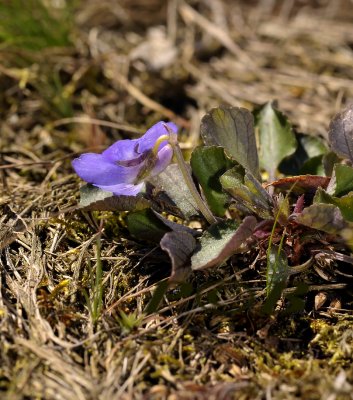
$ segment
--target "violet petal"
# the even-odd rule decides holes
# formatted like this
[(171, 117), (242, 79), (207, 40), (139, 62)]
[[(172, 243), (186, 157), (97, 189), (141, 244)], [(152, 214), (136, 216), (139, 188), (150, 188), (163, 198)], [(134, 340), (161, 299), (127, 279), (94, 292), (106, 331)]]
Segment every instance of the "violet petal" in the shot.
[(144, 162), (148, 157), (148, 152), (147, 152), (140, 154), (138, 157), (131, 159), (126, 160), (122, 160), (116, 161), (116, 164), (121, 166), (128, 167), (132, 167), (140, 165), (141, 165), (141, 167)]
[[(138, 139), (139, 143), (138, 150), (141, 153), (152, 149), (159, 137), (168, 134), (167, 130), (164, 126), (165, 124), (169, 126), (176, 133), (178, 129), (175, 124), (170, 122), (168, 123), (161, 121), (151, 127), (140, 139)], [(163, 141), (159, 147), (159, 150), (167, 144), (167, 141)]]
[(81, 156), (73, 160), (72, 165), (76, 173), (85, 181), (89, 183), (103, 185), (111, 185), (125, 183), (132, 183), (136, 178), (141, 168), (140, 165), (133, 167), (123, 167), (108, 161), (100, 154), (91, 153), (81, 154)]
[(102, 156), (108, 160), (112, 162), (121, 161), (131, 160), (139, 157), (139, 153), (137, 151), (138, 143), (138, 139), (129, 140), (131, 139), (127, 139), (125, 140), (120, 140), (116, 142), (107, 149), (103, 151)]
[(114, 185), (94, 185), (105, 191), (111, 192), (115, 195), (119, 195), (134, 196), (141, 192), (144, 187), (144, 183), (143, 182), (141, 183), (136, 185), (123, 183)]
[(167, 145), (168, 146), (165, 146), (158, 152), (155, 165), (150, 174), (151, 176), (155, 176), (162, 172), (170, 163), (172, 159), (173, 155), (173, 150), (171, 146)]

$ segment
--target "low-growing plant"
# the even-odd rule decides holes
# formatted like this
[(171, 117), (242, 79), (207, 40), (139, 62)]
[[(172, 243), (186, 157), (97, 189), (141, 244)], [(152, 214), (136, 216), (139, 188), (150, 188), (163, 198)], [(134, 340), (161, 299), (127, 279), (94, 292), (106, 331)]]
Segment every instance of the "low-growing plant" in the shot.
[(48, 2), (41, 0), (5, 0), (0, 3), (0, 49), (9, 48), (13, 50), (38, 51), (53, 47), (67, 47), (72, 44), (70, 36), (73, 24), (73, 6), (75, 2), (71, 1), (65, 2), (62, 7), (55, 7)]
[[(73, 162), (74, 170), (89, 184), (82, 187), (80, 209), (87, 210), (129, 211), (126, 222), (130, 233), (138, 239), (157, 242), (171, 259), (170, 283), (182, 282), (193, 272), (222, 266), (235, 255), (252, 251), (264, 252), (267, 259), (265, 311), (271, 312), (280, 298), (286, 293), (293, 310), (302, 302), (296, 296), (303, 292), (304, 284), (291, 283), (297, 274), (310, 269), (319, 273), (331, 261), (353, 264), (350, 254), (353, 243), (353, 108), (349, 108), (333, 118), (329, 130), (329, 148), (321, 138), (297, 133), (287, 119), (271, 102), (253, 113), (243, 108), (223, 106), (213, 109), (203, 117), (200, 130), (203, 144), (192, 151), (190, 163), (184, 161), (177, 139), (177, 129), (174, 124), (158, 123), (139, 139), (118, 141), (101, 154), (84, 154)], [(192, 229), (187, 223), (195, 218), (201, 220), (200, 229)], [(174, 222), (168, 214), (178, 217)]]
[(129, 313), (131, 314), (126, 314), (124, 311), (120, 310), (120, 314), (118, 318), (118, 322), (121, 328), (122, 332), (122, 334), (126, 334), (130, 333), (133, 329), (138, 327), (141, 323), (141, 317), (139, 317), (137, 311)]

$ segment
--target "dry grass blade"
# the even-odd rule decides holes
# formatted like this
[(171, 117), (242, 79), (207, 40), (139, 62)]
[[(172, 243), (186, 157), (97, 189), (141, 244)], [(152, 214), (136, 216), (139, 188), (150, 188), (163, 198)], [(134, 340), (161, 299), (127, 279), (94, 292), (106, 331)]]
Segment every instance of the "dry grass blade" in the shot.
[(246, 52), (241, 49), (229, 36), (222, 28), (209, 21), (190, 6), (183, 1), (179, 7), (179, 11), (186, 23), (195, 23), (201, 27), (204, 31), (213, 36), (218, 40), (234, 55), (242, 62), (247, 65), (251, 69), (254, 65), (253, 60), (248, 56)]

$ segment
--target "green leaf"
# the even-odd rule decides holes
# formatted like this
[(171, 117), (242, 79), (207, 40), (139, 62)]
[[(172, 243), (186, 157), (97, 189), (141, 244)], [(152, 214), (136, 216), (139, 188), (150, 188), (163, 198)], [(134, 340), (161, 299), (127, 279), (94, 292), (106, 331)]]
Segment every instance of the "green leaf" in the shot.
[(334, 204), (333, 196), (329, 195), (325, 190), (320, 187), (317, 190), (313, 199), (313, 203), (333, 204)]
[(296, 133), (296, 138), (298, 146), (295, 152), (282, 160), (278, 168), (280, 172), (286, 175), (300, 175), (304, 174), (323, 175), (323, 171), (322, 158), (328, 153), (328, 149), (324, 144), (322, 139), (317, 137)]
[(352, 106), (350, 106), (344, 110), (340, 113), (335, 116), (332, 120), (329, 127), (329, 140), (332, 150), (340, 156), (348, 159), (353, 163), (353, 110)]
[(333, 170), (336, 163), (337, 165), (341, 160), (337, 155), (337, 154), (331, 151), (327, 153), (323, 156), (322, 164), (323, 163), (325, 174), (326, 176), (330, 176), (333, 174)]
[(314, 157), (328, 153), (328, 149), (321, 138), (316, 136), (305, 135), (301, 134), (302, 135), (298, 135), (300, 144), (301, 144), (305, 151), (309, 159)]
[(352, 192), (340, 198), (335, 198), (335, 202), (334, 204), (338, 206), (341, 212), (343, 217), (346, 221), (353, 222), (353, 194)]
[(159, 243), (162, 238), (165, 234), (171, 230), (157, 217), (153, 211), (149, 209), (143, 210), (131, 213), (127, 217), (127, 227), (130, 233), (135, 237), (139, 239)]
[(193, 173), (202, 187), (204, 194), (212, 212), (218, 216), (223, 217), (227, 208), (226, 205), (230, 198), (228, 194), (223, 191), (220, 181), (220, 176), (224, 174), (229, 169), (234, 166), (234, 162), (231, 162), (226, 156), (222, 147), (210, 146), (212, 147), (198, 147), (192, 153), (190, 162)]
[(277, 169), (281, 161), (286, 157), (294, 153), (297, 147), (297, 141), (291, 125), (285, 116), (280, 112), (274, 108), (271, 102), (268, 102), (257, 114), (257, 125), (259, 133), (259, 150), (260, 166), (268, 172), (271, 180), (275, 177)]
[(285, 294), (285, 297), (289, 304), (286, 308), (285, 311), (287, 315), (291, 315), (295, 313), (301, 312), (305, 309), (306, 301), (305, 299), (309, 289), (309, 285), (308, 284), (303, 282), (298, 282), (297, 286), (293, 292)]
[(172, 266), (172, 270), (171, 275), (169, 279), (172, 282), (180, 282), (184, 281), (191, 271), (190, 264), (190, 259), (193, 252), (196, 246), (196, 240), (190, 233), (177, 231), (179, 232), (170, 232), (165, 234), (162, 239), (160, 243), (161, 248), (168, 253), (171, 260)]
[(348, 192), (353, 191), (353, 168), (347, 165), (339, 164), (335, 164), (332, 176), (327, 188), (327, 193), (334, 196), (341, 196), (348, 193)]
[(315, 204), (316, 203), (332, 204), (338, 207), (341, 212), (343, 217), (346, 221), (353, 222), (353, 192), (352, 192), (345, 196), (339, 198), (332, 196), (322, 189), (320, 187), (317, 191), (313, 200)]
[(162, 172), (158, 176), (148, 179), (152, 184), (158, 188), (162, 189), (181, 211), (185, 218), (189, 218), (193, 216), (198, 214), (198, 207), (185, 182), (181, 172), (177, 164), (171, 164)]
[(197, 252), (191, 257), (191, 266), (192, 270), (200, 270), (220, 265), (222, 264), (240, 248), (240, 247), (252, 234), (257, 222), (256, 218), (252, 216), (247, 216), (240, 225), (233, 221), (229, 220), (219, 222), (210, 226), (210, 228), (206, 231), (204, 233), (200, 239), (200, 246)]
[(321, 176), (326, 176), (323, 163), (323, 155), (318, 155), (307, 160), (303, 165), (300, 171), (301, 174), (311, 174)]
[(165, 234), (171, 231), (178, 233), (186, 233), (192, 236), (199, 236), (198, 232), (182, 224), (171, 221), (155, 211), (151, 209), (146, 209), (130, 213), (127, 217), (127, 227), (132, 235), (139, 239), (156, 242), (159, 242)]
[(302, 135), (300, 141), (300, 145), (302, 145), (306, 153), (308, 158), (304, 162), (300, 169), (299, 174), (308, 174), (325, 176), (325, 171), (323, 163), (323, 158), (328, 152), (328, 150), (321, 138), (307, 135)]
[(274, 288), (279, 285), (285, 285), (286, 282), (289, 275), (288, 261), (285, 252), (280, 248), (278, 246), (272, 245), (267, 254), (267, 265), (266, 282), (266, 286), (267, 296)]
[(314, 229), (320, 230), (326, 232), (330, 234), (340, 234), (344, 230), (353, 226), (346, 221), (345, 221), (340, 210), (336, 205), (330, 204), (314, 203), (314, 204), (304, 209), (296, 218), (296, 222)]
[(254, 120), (252, 114), (247, 110), (243, 108), (225, 106), (221, 106), (213, 109), (202, 118), (201, 125), (201, 135), (206, 146), (222, 146), (227, 154), (245, 168), (249, 170), (256, 178), (261, 179), (259, 171), (259, 164), (256, 143), (254, 128)]
[(267, 262), (266, 285), (267, 298), (263, 306), (263, 311), (268, 314), (269, 314), (274, 310), (278, 300), (279, 300), (282, 295), (282, 293), (286, 286), (289, 273), (288, 262), (287, 257), (284, 251), (278, 246), (273, 245), (268, 249), (267, 256)]
[(159, 306), (162, 302), (167, 291), (169, 287), (169, 283), (167, 280), (163, 280), (158, 283), (156, 288), (153, 294), (151, 299), (147, 305), (144, 311), (144, 315), (149, 315), (157, 311), (157, 310)]
[(253, 176), (247, 172), (245, 174), (241, 166), (236, 166), (221, 176), (220, 181), (224, 189), (228, 192), (242, 205), (252, 212), (260, 216), (261, 218), (268, 219), (272, 218), (272, 200), (269, 194)]
[(80, 187), (80, 196), (79, 209), (86, 211), (136, 211), (151, 207), (151, 203), (141, 195), (135, 196), (116, 196), (111, 193), (98, 188), (92, 185), (88, 184)]

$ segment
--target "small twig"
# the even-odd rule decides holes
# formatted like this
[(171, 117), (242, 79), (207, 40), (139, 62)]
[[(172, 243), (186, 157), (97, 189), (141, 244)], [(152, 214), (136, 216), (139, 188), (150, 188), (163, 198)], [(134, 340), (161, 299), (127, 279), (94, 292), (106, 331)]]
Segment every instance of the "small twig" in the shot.
[(146, 107), (163, 115), (169, 119), (174, 121), (180, 126), (186, 129), (190, 127), (190, 122), (177, 115), (171, 110), (167, 108), (155, 101), (150, 98), (146, 95), (139, 89), (126, 79), (127, 78), (120, 74), (115, 74), (114, 78), (129, 94)]
[(346, 254), (339, 253), (335, 251), (321, 249), (316, 251), (315, 252), (315, 259), (317, 259), (323, 256), (326, 257), (328, 257), (333, 260), (337, 260), (343, 262), (351, 264), (353, 264), (353, 257), (345, 255)]
[(228, 103), (233, 106), (240, 106), (241, 104), (240, 100), (228, 92), (225, 88), (223, 83), (219, 80), (211, 78), (208, 73), (204, 73), (201, 69), (190, 63), (185, 63), (184, 68), (196, 79), (203, 83), (212, 90), (222, 99)]
[[(309, 285), (308, 287), (308, 291), (313, 291), (330, 290), (345, 289), (348, 285), (345, 283), (338, 283), (337, 284), (333, 284), (313, 285)], [(297, 289), (297, 287), (293, 287), (291, 288), (287, 288), (283, 290), (283, 294), (287, 294), (294, 293)]]
[(117, 123), (98, 119), (87, 117), (73, 117), (69, 118), (65, 118), (57, 120), (46, 125), (51, 128), (56, 127), (63, 125), (75, 123), (82, 124), (87, 124), (103, 126), (121, 130), (132, 133), (143, 134), (144, 130), (125, 124)]
[(55, 162), (53, 161), (40, 161), (36, 162), (31, 162), (15, 163), (3, 165), (0, 165), (0, 170), (15, 168), (22, 168), (27, 166), (42, 165), (46, 165), (50, 166)]
[(301, 273), (309, 269), (313, 262), (313, 257), (311, 257), (311, 258), (302, 264), (294, 266), (288, 268), (288, 271), (289, 275), (293, 275), (296, 274)]
[(240, 60), (250, 68), (254, 66), (253, 60), (234, 42), (224, 30), (208, 20), (189, 5), (183, 2), (179, 8), (180, 13), (185, 22), (189, 23), (192, 22), (196, 24), (216, 39), (233, 54)]

